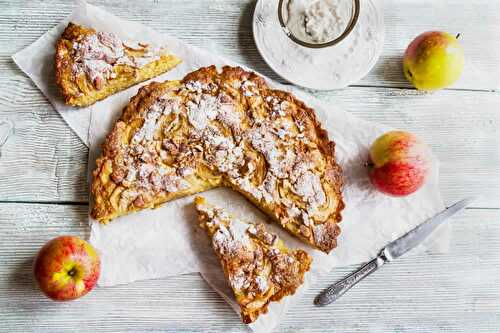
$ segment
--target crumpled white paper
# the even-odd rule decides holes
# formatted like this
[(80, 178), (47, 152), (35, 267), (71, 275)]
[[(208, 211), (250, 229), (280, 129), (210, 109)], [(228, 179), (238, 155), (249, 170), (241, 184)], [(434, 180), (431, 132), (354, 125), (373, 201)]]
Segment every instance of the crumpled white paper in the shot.
[[(383, 246), (405, 233), (444, 208), (438, 185), (438, 161), (434, 159), (433, 172), (425, 186), (415, 194), (405, 198), (394, 198), (383, 195), (374, 190), (369, 182), (364, 164), (368, 156), (368, 148), (372, 141), (390, 128), (359, 119), (333, 105), (327, 105), (297, 89), (279, 84), (268, 79), (271, 86), (292, 92), (314, 109), (331, 137), (336, 143), (336, 158), (344, 170), (345, 184), (344, 195), (346, 207), (343, 213), (342, 232), (339, 238), (338, 247), (329, 255), (313, 250), (289, 235), (274, 224), (268, 228), (280, 235), (289, 246), (305, 248), (314, 258), (311, 272), (306, 275), (306, 281), (295, 295), (271, 304), (268, 313), (249, 326), (256, 332), (270, 332), (276, 327), (290, 305), (318, 278), (338, 266), (362, 263), (374, 257)], [(99, 282), (100, 286), (110, 286), (145, 279), (157, 278), (199, 271), (210, 285), (216, 290), (239, 312), (206, 235), (197, 225), (196, 214), (190, 196), (164, 205), (156, 210), (148, 210), (120, 218), (107, 225), (102, 225), (90, 218), (91, 230), (90, 242), (100, 251), (103, 267)], [(112, 96), (87, 108), (73, 108), (64, 104), (55, 86), (53, 64), (55, 42), (68, 22), (72, 21), (101, 30), (113, 32), (125, 39), (146, 41), (165, 45), (184, 61), (179, 67), (153, 80), (179, 79), (189, 72), (203, 66), (212, 65), (234, 64), (226, 59), (191, 46), (179, 40), (158, 33), (140, 24), (120, 19), (99, 8), (78, 0), (73, 14), (30, 46), (13, 56), (14, 60), (23, 71), (27, 73), (69, 125), (90, 148), (89, 161), (89, 175), (92, 171), (103, 139), (128, 101), (144, 83)], [(266, 219), (262, 214), (238, 194), (228, 189), (216, 189), (203, 194), (209, 201), (225, 208), (231, 212), (247, 219)], [(446, 227), (436, 232), (432, 240), (423, 247), (435, 251), (446, 251), (449, 241), (449, 233)]]

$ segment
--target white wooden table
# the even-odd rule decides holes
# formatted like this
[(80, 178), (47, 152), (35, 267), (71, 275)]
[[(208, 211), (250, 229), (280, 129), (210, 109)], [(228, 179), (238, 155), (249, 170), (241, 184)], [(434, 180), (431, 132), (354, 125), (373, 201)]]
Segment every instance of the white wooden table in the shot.
[[(340, 105), (357, 116), (415, 132), (429, 143), (441, 160), (441, 189), (447, 204), (471, 194), (483, 194), (482, 198), (453, 222), (453, 236), (450, 253), (412, 256), (393, 263), (369, 278), (336, 303), (326, 308), (316, 309), (310, 304), (316, 293), (355, 267), (338, 269), (307, 292), (299, 304), (292, 308), (277, 332), (500, 332), (500, 92), (500, 37), (500, 1), (484, 0), (385, 0), (386, 41), (382, 57), (370, 75), (356, 85), (340, 91), (312, 93), (323, 99)], [(15, 134), (3, 149), (0, 161), (0, 332), (117, 331), (218, 332), (244, 332), (246, 328), (225, 302), (196, 274), (142, 282), (110, 288), (99, 288), (80, 300), (67, 303), (54, 303), (44, 298), (33, 284), (30, 265), (38, 247), (51, 238), (64, 233), (88, 237), (86, 221), (88, 196), (86, 174), (88, 149), (67, 126), (35, 86), (13, 63), (11, 55), (31, 43), (71, 12), (73, 2), (62, 0), (2, 0), (0, 4), (0, 119), (8, 119), (16, 124)], [(274, 78), (279, 79), (266, 65), (256, 50), (251, 31), (251, 20), (255, 2), (250, 0), (147, 0), (137, 1), (92, 1), (124, 18), (141, 22), (161, 31), (227, 56)], [(401, 55), (412, 37), (429, 29), (442, 29), (454, 33), (461, 33), (468, 63), (462, 80), (453, 88), (430, 95), (422, 95), (411, 89), (401, 74)]]

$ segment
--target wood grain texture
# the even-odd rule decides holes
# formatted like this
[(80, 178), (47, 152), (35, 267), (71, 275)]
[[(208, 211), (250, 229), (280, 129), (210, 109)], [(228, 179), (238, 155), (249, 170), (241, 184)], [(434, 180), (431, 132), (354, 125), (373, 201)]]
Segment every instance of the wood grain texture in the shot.
[(500, 114), (497, 109), (500, 104), (500, 93), (464, 91), (443, 91), (427, 95), (423, 95), (415, 90), (378, 88), (351, 88), (340, 92), (316, 93), (316, 96), (332, 104), (337, 104), (346, 110), (362, 118), (413, 132), (419, 136), (430, 145), (440, 161), (440, 185), (445, 202), (450, 204), (468, 195), (478, 195), (482, 196), (472, 206), (481, 207), (500, 208), (500, 174), (499, 170), (500, 160)]
[[(497, 30), (500, 17), (497, 1), (481, 0), (470, 1), (454, 0), (421, 0), (384, 0), (384, 16), (386, 24), (386, 40), (382, 57), (371, 73), (357, 85), (409, 87), (401, 72), (401, 57), (406, 47), (413, 38), (426, 30), (444, 30), (454, 34), (461, 33), (461, 38), (466, 52), (467, 64), (463, 77), (454, 88), (494, 90), (500, 88), (500, 68), (497, 63), (500, 56), (500, 40), (492, 37)], [(194, 0), (190, 1), (178, 0), (151, 0), (137, 1), (99, 0), (89, 2), (103, 7), (123, 18), (143, 23), (158, 30), (180, 38), (192, 44), (218, 52), (274, 78), (279, 79), (262, 60), (254, 44), (251, 28), (251, 24), (255, 0)], [(71, 1), (61, 0), (11, 1), (3, 0), (0, 15), (0, 44), (4, 46), (0, 53), (0, 57), (7, 57), (29, 44), (71, 12), (73, 6)], [(7, 64), (2, 59), (0, 69)]]
[[(43, 6), (40, 2), (7, 1), (0, 14), (0, 45), (4, 46), (0, 51), (0, 67), (5, 70), (0, 78), (0, 119), (7, 118), (16, 122), (16, 134), (4, 149), (0, 164), (2, 190), (0, 201), (87, 201), (86, 178), (86, 150), (31, 82), (13, 64), (9, 55), (30, 43), (71, 11), (72, 4), (65, 1), (52, 0)], [(352, 87), (341, 91), (315, 93), (321, 98), (341, 105), (347, 110), (366, 119), (383, 122), (392, 126), (415, 131), (426, 139), (434, 148), (443, 162), (442, 187), (445, 200), (449, 203), (465, 194), (487, 192), (483, 199), (477, 202), (478, 207), (500, 207), (500, 177), (496, 163), (500, 163), (497, 132), (500, 116), (496, 109), (500, 98), (498, 94), (445, 91), (429, 96), (422, 96), (413, 90)], [(270, 76), (275, 77), (266, 67), (255, 48), (251, 35), (250, 25), (253, 1), (223, 1), (203, 2), (163, 1), (129, 2), (114, 1), (97, 2), (122, 17), (140, 21), (164, 32), (181, 37), (191, 43), (229, 56)], [(385, 1), (385, 12), (388, 29), (384, 57), (392, 57), (385, 52), (402, 53), (395, 45), (406, 39), (394, 34), (425, 28), (422, 21), (445, 13), (446, 5), (431, 6), (428, 2), (406, 1)], [(455, 10), (453, 15), (466, 15), (473, 26), (481, 27), (481, 31), (490, 31), (497, 11), (486, 10), (479, 15), (470, 4), (463, 4), (462, 10)], [(396, 69), (387, 70), (377, 67), (370, 76), (377, 85), (405, 85), (402, 76), (396, 80)], [(486, 66), (492, 62), (484, 57), (494, 56), (499, 49), (493, 40), (489, 45), (491, 53), (474, 44), (470, 49), (474, 62)], [(482, 81), (472, 80), (475, 89), (483, 89)], [(453, 8), (457, 8), (459, 2), (448, 0), (439, 3), (447, 3)], [(421, 13), (421, 18), (405, 17), (410, 13)], [(484, 77), (489, 77), (500, 67), (496, 66)], [(445, 20), (451, 27), (458, 19)], [(439, 8), (430, 15), (430, 8)], [(361, 84), (373, 84), (366, 80)]]
[(0, 120), (7, 119), (14, 123), (15, 127), (14, 133), (2, 149), (0, 160), (0, 201), (87, 201), (88, 195), (86, 179), (88, 149), (71, 130), (31, 81), (17, 70), (11, 69), (3, 72), (7, 77), (0, 76)]
[[(312, 305), (313, 297), (329, 284), (351, 271), (354, 267), (335, 269), (330, 276), (319, 281), (289, 312), (277, 332), (494, 332), (500, 325), (500, 273), (500, 256), (494, 254), (500, 251), (500, 210), (468, 209), (452, 221), (453, 239), (449, 254), (410, 255), (388, 265), (357, 286), (337, 302), (326, 308), (317, 308)], [(38, 248), (47, 240), (61, 234), (87, 235), (86, 218), (87, 206), (24, 204), (0, 204), (0, 260), (2, 267), (0, 275), (0, 332), (59, 332), (88, 331), (103, 332), (120, 331), (211, 332), (246, 332), (245, 328), (231, 309), (197, 274), (178, 276), (172, 278), (137, 282), (128, 285), (97, 289), (78, 301), (67, 303), (55, 303), (43, 298), (32, 281), (31, 263)]]
[[(500, 89), (500, 40), (495, 36), (500, 20), (500, 1), (478, 0), (384, 0), (386, 29), (384, 53), (372, 72), (355, 86), (340, 91), (311, 93), (360, 117), (415, 132), (429, 143), (441, 161), (441, 188), (447, 204), (471, 194), (484, 194), (473, 206), (487, 209), (470, 209), (454, 220), (452, 244), (449, 254), (412, 255), (388, 265), (362, 283), (329, 308), (317, 309), (311, 303), (315, 294), (351, 271), (354, 267), (340, 268), (314, 286), (290, 311), (276, 332), (496, 332), (500, 326), (500, 209), (500, 168), (500, 93), (491, 91)], [(10, 56), (30, 44), (71, 12), (74, 3), (64, 0), (0, 0), (0, 118), (15, 122), (16, 132), (3, 149), (0, 159), (0, 312), (0, 332), (149, 331), (176, 332), (243, 332), (247, 331), (227, 304), (196, 274), (139, 282), (111, 288), (99, 288), (81, 300), (68, 303), (54, 303), (42, 297), (31, 279), (31, 264), (38, 247), (51, 238), (65, 233), (88, 237), (86, 168), (88, 151), (29, 79), (19, 71)], [(193, 44), (221, 54), (282, 82), (262, 60), (256, 49), (251, 32), (251, 22), (255, 0), (147, 0), (139, 1), (99, 0), (90, 2), (103, 7), (123, 18), (140, 22)], [(452, 89), (425, 96), (410, 89), (401, 72), (401, 56), (406, 46), (417, 34), (430, 29), (441, 29), (460, 34), (468, 60), (463, 77)]]

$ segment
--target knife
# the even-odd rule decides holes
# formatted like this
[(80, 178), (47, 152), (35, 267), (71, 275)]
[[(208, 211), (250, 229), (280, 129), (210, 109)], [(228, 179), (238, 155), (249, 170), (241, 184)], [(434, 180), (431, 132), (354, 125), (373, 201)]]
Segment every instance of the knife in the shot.
[(335, 301), (343, 295), (356, 284), (382, 266), (386, 263), (398, 258), (421, 243), (440, 225), (449, 218), (463, 209), (476, 199), (471, 197), (458, 202), (434, 216), (410, 231), (406, 234), (387, 245), (379, 254), (376, 258), (369, 262), (353, 273), (336, 283), (332, 285), (318, 295), (314, 301), (317, 306), (325, 306)]

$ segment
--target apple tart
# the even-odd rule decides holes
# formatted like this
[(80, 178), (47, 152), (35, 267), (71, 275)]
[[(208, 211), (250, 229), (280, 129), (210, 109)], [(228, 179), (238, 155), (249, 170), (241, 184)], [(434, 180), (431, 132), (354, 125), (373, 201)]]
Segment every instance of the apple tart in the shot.
[(341, 170), (335, 161), (334, 145), (318, 122), (313, 111), (289, 93), (269, 88), (260, 76), (237, 67), (224, 67), (220, 73), (213, 65), (190, 73), (181, 81), (154, 82), (140, 89), (137, 95), (131, 99), (103, 145), (102, 157), (98, 158), (92, 186), (95, 204), (91, 214), (103, 224), (119, 216), (143, 209), (155, 207), (165, 202), (220, 186), (229, 187), (239, 192), (287, 230), (312, 246), (327, 253), (336, 246), (336, 239), (340, 231), (338, 225), (344, 205), (341, 194)]
[(195, 203), (198, 214), (200, 226), (208, 232), (215, 253), (219, 259), (225, 275), (241, 309), (241, 316), (245, 324), (254, 322), (260, 314), (266, 313), (270, 302), (279, 300), (288, 295), (292, 295), (303, 282), (305, 272), (309, 271), (312, 259), (304, 250), (289, 250), (276, 234), (267, 232), (263, 223), (249, 223), (233, 217), (222, 209), (209, 204), (201, 197), (195, 197)]
[(157, 47), (143, 42), (129, 41), (123, 41), (114, 34), (105, 32), (99, 32), (70, 22), (57, 43), (55, 60), (56, 68), (56, 81), (67, 104), (77, 106), (87, 106), (140, 82), (150, 79), (167, 71), (179, 64), (181, 60), (168, 52), (165, 48)]

